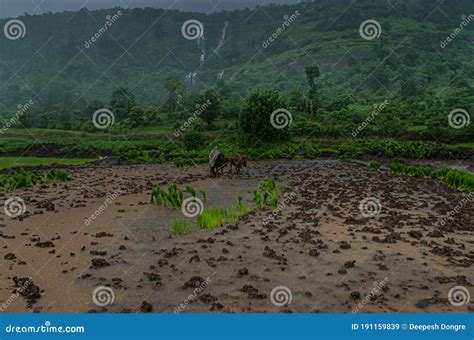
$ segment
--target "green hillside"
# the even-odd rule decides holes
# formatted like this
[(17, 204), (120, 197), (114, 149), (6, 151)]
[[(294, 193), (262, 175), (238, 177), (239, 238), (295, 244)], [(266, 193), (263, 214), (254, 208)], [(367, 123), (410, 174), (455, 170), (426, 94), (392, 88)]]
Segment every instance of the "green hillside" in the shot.
[[(256, 88), (269, 88), (277, 91), (284, 97), (292, 111), (306, 113), (329, 135), (348, 135), (353, 129), (336, 126), (342, 121), (355, 123), (370, 112), (373, 104), (389, 101), (386, 112), (402, 121), (410, 131), (420, 133), (444, 123), (449, 112), (457, 108), (472, 110), (474, 101), (473, 81), (474, 77), (473, 51), (474, 31), (473, 3), (469, 0), (457, 0), (441, 3), (424, 0), (395, 1), (347, 0), (319, 0), (312, 3), (279, 6), (274, 5), (208, 15), (158, 9), (116, 9), (55, 13), (20, 17), (27, 30), (24, 38), (12, 41), (0, 35), (0, 111), (5, 120), (18, 106), (31, 99), (34, 103), (22, 122), (24, 126), (46, 128), (73, 129), (87, 129), (81, 120), (87, 121), (96, 108), (112, 106), (111, 95), (118, 90), (134, 96), (133, 105), (117, 116), (118, 120), (141, 118), (137, 126), (164, 124), (187, 116), (186, 111), (192, 111), (197, 98), (208, 88), (213, 87), (222, 100), (218, 119), (236, 120), (243, 99)], [(183, 23), (191, 19), (199, 20), (204, 28), (205, 48), (200, 48), (196, 40), (185, 39), (181, 31)], [(371, 40), (363, 39), (359, 31), (360, 24), (369, 18), (380, 23), (380, 36)], [(321, 74), (315, 81), (313, 93), (308, 94), (308, 80), (304, 70), (310, 65), (317, 65)], [(115, 20), (94, 43), (89, 41), (104, 25), (115, 14)], [(462, 141), (469, 141), (473, 129), (464, 129), (459, 136)], [(456, 37), (446, 46), (441, 43), (457, 29)], [(313, 96), (315, 109), (308, 110), (308, 95)], [(185, 78), (191, 73), (196, 73), (193, 83)], [(398, 122), (388, 121), (386, 127), (397, 127)], [(130, 112), (134, 105), (142, 106), (141, 111)], [(219, 44), (225, 26), (225, 37), (218, 51)], [(277, 37), (269, 44), (269, 39), (275, 32)], [(205, 51), (204, 62), (199, 61)]]

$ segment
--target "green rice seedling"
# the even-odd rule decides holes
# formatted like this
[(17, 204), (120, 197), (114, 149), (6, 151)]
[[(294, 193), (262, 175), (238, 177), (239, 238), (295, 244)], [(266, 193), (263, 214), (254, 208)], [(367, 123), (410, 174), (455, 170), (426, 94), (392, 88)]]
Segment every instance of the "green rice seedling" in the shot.
[(277, 191), (273, 191), (271, 194), (270, 203), (273, 208), (276, 208), (278, 206), (279, 200), (279, 195)]
[(270, 194), (268, 191), (264, 191), (263, 196), (263, 204), (264, 206), (268, 205), (268, 198)]
[(449, 187), (461, 190), (474, 190), (474, 175), (464, 171), (452, 169), (446, 169), (446, 168), (437, 170), (427, 167), (409, 166), (404, 164), (398, 163), (391, 163), (390, 166), (390, 172), (394, 174), (400, 174), (402, 175), (436, 179), (443, 180)]
[(208, 201), (206, 193), (204, 190), (200, 190), (200, 193), (204, 201), (205, 202), (207, 202)]
[(456, 188), (462, 190), (467, 190), (474, 191), (474, 175), (471, 174), (464, 171), (459, 170), (449, 169), (449, 171), (445, 172), (442, 176), (443, 179), (449, 187)]
[[(176, 184), (172, 182), (168, 186), (167, 191), (164, 190), (158, 187), (154, 188), (151, 193), (151, 202), (159, 205), (172, 207), (172, 209), (176, 209), (181, 207), (183, 203), (184, 199), (184, 193), (190, 193), (191, 197), (196, 198), (196, 190), (190, 186), (187, 186), (185, 190), (183, 191), (178, 188)], [(201, 192), (205, 199), (205, 192), (201, 190)]]
[(276, 207), (278, 204), (280, 192), (274, 180), (269, 179), (263, 182), (260, 182), (256, 190), (253, 191), (253, 200), (256, 204), (257, 208), (261, 208), (270, 205)]
[(371, 161), (369, 164), (369, 169), (372, 170), (376, 171), (380, 170), (381, 166), (381, 163), (377, 161)]
[(11, 191), (17, 188), (32, 187), (39, 184), (43, 184), (48, 183), (55, 180), (64, 181), (69, 180), (69, 174), (64, 170), (60, 170), (54, 169), (41, 173), (35, 171), (27, 172), (22, 169), (18, 172), (14, 172), (11, 176), (0, 176), (0, 187), (5, 191)]
[(262, 204), (262, 200), (260, 195), (258, 191), (259, 190), (254, 190), (253, 193), (253, 200), (255, 203), (258, 209), (259, 208), (260, 208)]
[(237, 197), (237, 206), (240, 207), (242, 206), (242, 196), (239, 194)]
[(239, 212), (239, 208), (233, 205), (231, 205), (227, 210), (227, 221), (231, 223), (236, 223), (240, 216)]
[(221, 208), (211, 207), (204, 210), (201, 214), (197, 216), (197, 224), (199, 229), (213, 229), (218, 227), (222, 225), (226, 220), (227, 214), (225, 210)]
[(185, 192), (188, 192), (194, 199), (196, 196), (196, 192), (194, 188), (190, 186), (187, 186), (185, 190)]
[(164, 206), (166, 201), (164, 197), (167, 194), (160, 188), (162, 187), (154, 187), (151, 194), (151, 202), (156, 204)]
[(70, 180), (70, 177), (68, 172), (64, 170), (59, 170), (59, 168), (56, 172), (56, 179), (60, 181), (65, 181)]
[(192, 226), (190, 222), (183, 220), (173, 220), (171, 224), (170, 230), (175, 234), (178, 235), (182, 235), (191, 231), (192, 230)]
[(173, 182), (169, 184), (168, 188), (168, 192), (165, 198), (166, 200), (170, 205), (172, 209), (176, 209), (180, 207), (181, 207), (183, 199), (183, 195), (182, 191), (178, 190), (177, 185)]

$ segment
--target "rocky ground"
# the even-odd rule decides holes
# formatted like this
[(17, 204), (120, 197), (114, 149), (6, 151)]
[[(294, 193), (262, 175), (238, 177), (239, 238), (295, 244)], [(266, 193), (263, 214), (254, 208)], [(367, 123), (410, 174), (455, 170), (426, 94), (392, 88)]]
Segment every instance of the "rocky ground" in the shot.
[[(240, 175), (225, 175), (218, 179), (211, 179), (206, 166), (178, 169), (168, 164), (69, 168), (73, 180), (2, 194), (1, 202), (17, 196), (25, 202), (26, 213), (13, 219), (2, 213), (0, 219), (0, 311), (5, 312), (227, 312), (244, 313), (267, 312), (343, 312), (473, 312), (473, 302), (455, 306), (448, 299), (450, 289), (460, 285), (473, 295), (474, 227), (474, 201), (469, 194), (450, 189), (442, 183), (426, 179), (396, 176), (370, 171), (363, 164), (334, 161), (252, 162)], [(170, 181), (207, 191), (209, 199), (205, 206), (227, 206), (236, 202), (237, 195), (241, 194), (251, 206), (251, 192), (259, 180), (275, 177), (284, 191), (278, 211), (272, 214), (270, 209), (251, 212), (239, 221), (211, 231), (203, 231), (177, 236), (167, 230), (173, 218), (185, 218), (179, 210), (172, 210), (149, 204), (149, 194), (153, 185), (164, 185)], [(452, 219), (444, 218), (450, 211), (455, 211)]]

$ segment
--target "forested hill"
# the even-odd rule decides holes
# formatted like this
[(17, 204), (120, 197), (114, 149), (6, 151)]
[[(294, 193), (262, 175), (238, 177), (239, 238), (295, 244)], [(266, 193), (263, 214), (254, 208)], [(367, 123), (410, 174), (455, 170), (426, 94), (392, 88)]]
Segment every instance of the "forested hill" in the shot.
[[(473, 0), (452, 0), (441, 2), (429, 0), (383, 1), (319, 0), (312, 4), (284, 5), (271, 5), (255, 9), (216, 13), (211, 15), (148, 8), (142, 9), (112, 9), (93, 11), (83, 9), (77, 12), (48, 13), (37, 16), (24, 15), (18, 18), (26, 27), (25, 37), (12, 41), (0, 34), (0, 110), (11, 109), (33, 98), (43, 109), (58, 105), (83, 109), (93, 98), (106, 101), (118, 86), (126, 86), (133, 89), (138, 102), (144, 105), (151, 103), (159, 105), (165, 98), (164, 82), (172, 75), (184, 83), (188, 74), (187, 93), (197, 92), (215, 83), (220, 75), (234, 91), (244, 95), (254, 87), (270, 87), (286, 94), (306, 88), (305, 67), (312, 64), (318, 65), (322, 75), (318, 80), (318, 90), (323, 97), (336, 97), (347, 93), (366, 100), (400, 95), (407, 96), (441, 95), (457, 83), (472, 84), (474, 77), (473, 51), (474, 21), (468, 16), (474, 12)], [(205, 41), (189, 40), (182, 36), (182, 24), (189, 19), (197, 19), (203, 24)], [(362, 39), (359, 30), (361, 23), (369, 19), (375, 19), (381, 26), (380, 36), (370, 40)], [(108, 18), (114, 22), (93, 42), (89, 41), (106, 25)], [(442, 46), (442, 42), (457, 29), (458, 33), (452, 41)], [(0, 21), (1, 28), (10, 20), (5, 19)], [(276, 39), (268, 40), (275, 32)]]

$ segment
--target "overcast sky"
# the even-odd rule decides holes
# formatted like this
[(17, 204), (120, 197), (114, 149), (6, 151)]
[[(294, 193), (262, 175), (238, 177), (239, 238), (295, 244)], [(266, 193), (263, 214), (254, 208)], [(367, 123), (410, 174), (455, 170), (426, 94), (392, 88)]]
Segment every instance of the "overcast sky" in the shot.
[(246, 7), (252, 8), (257, 5), (265, 5), (271, 3), (297, 3), (301, 0), (0, 0), (0, 18), (17, 16), (26, 12), (32, 14), (39, 14), (50, 11), (75, 10), (85, 7), (91, 9), (108, 8), (116, 6), (127, 7), (155, 7), (170, 8), (191, 11), (212, 12), (227, 9), (245, 8)]

